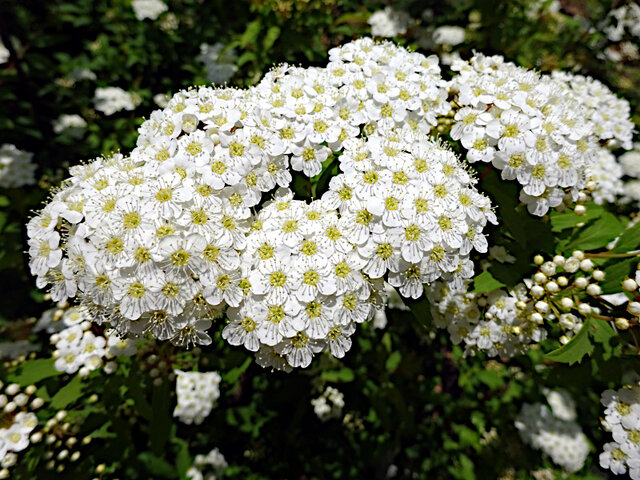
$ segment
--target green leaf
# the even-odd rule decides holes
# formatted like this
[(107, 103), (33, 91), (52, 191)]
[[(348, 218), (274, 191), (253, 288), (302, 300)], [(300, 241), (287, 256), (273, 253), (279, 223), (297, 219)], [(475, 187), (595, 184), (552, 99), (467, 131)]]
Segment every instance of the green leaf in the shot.
[(638, 262), (638, 258), (629, 258), (622, 260), (616, 259), (611, 264), (604, 268), (605, 276), (605, 280), (601, 283), (602, 293), (605, 294), (619, 292), (621, 291), (621, 282), (627, 277)]
[(385, 367), (387, 371), (392, 372), (396, 370), (400, 363), (402, 359), (402, 354), (398, 351), (394, 351), (387, 359), (385, 363)]
[(50, 358), (45, 359), (38, 359), (28, 360), (21, 364), (19, 368), (8, 376), (8, 381), (25, 386), (31, 385), (51, 377), (58, 376), (64, 373), (55, 369), (54, 364), (56, 359)]
[(624, 253), (636, 250), (640, 248), (640, 221), (630, 228), (626, 229), (622, 234), (616, 243), (615, 247), (613, 248), (612, 252), (617, 253)]
[(150, 424), (150, 429), (151, 451), (156, 455), (162, 455), (166, 443), (169, 437), (169, 433), (171, 429), (172, 418), (169, 409), (169, 382), (165, 380), (161, 385), (153, 387), (151, 407), (152, 409), (152, 416)]
[(52, 408), (60, 410), (65, 408), (79, 398), (82, 394), (85, 384), (80, 376), (76, 374), (69, 383), (60, 389), (52, 398), (50, 404)]
[(322, 371), (321, 376), (322, 379), (327, 382), (340, 383), (346, 383), (351, 382), (355, 379), (355, 375), (352, 369), (345, 367), (338, 370), (328, 370)]
[(90, 438), (103, 438), (101, 439), (113, 438), (117, 436), (115, 433), (110, 431), (109, 429), (112, 423), (111, 421), (106, 421), (108, 422), (103, 423), (100, 427), (89, 434)]
[(593, 203), (585, 204), (586, 210), (585, 215), (581, 216), (576, 215), (573, 210), (567, 210), (561, 213), (554, 210), (553, 209), (550, 215), (552, 230), (554, 232), (560, 232), (566, 229), (572, 228), (581, 223), (585, 223), (597, 218), (604, 212), (604, 207)]
[(490, 292), (505, 286), (505, 284), (497, 280), (493, 277), (489, 271), (484, 271), (474, 278), (474, 289), (469, 293), (483, 293)]
[(271, 48), (280, 35), (280, 28), (277, 26), (271, 26), (267, 31), (263, 43), (264, 50), (267, 51)]
[(246, 28), (239, 41), (241, 46), (244, 48), (251, 47), (255, 48), (260, 30), (261, 30), (261, 19), (259, 18), (248, 24)]
[(157, 456), (150, 452), (146, 451), (139, 454), (138, 458), (150, 474), (163, 478), (178, 478), (176, 469), (163, 458)]
[(426, 328), (430, 328), (433, 323), (433, 319), (432, 315), (429, 301), (424, 294), (418, 299), (409, 299), (411, 298), (404, 299), (404, 303), (409, 307), (413, 315), (422, 326)]
[(620, 234), (624, 227), (617, 217), (610, 213), (604, 212), (598, 219), (590, 222), (573, 236), (564, 251), (570, 251), (578, 249), (583, 250), (592, 250), (605, 247), (608, 243)]
[(192, 464), (192, 459), (188, 447), (188, 443), (184, 440), (178, 437), (174, 438), (174, 442), (178, 447), (178, 451), (176, 457), (176, 465), (180, 478), (186, 478), (186, 473)]
[(588, 317), (580, 331), (566, 344), (559, 348), (545, 355), (545, 359), (560, 363), (567, 363), (572, 366), (575, 363), (580, 363), (582, 359), (585, 355), (589, 355), (593, 352), (594, 348), (588, 333), (591, 317)]
[(251, 357), (248, 357), (240, 366), (230, 369), (224, 376), (224, 381), (229, 384), (232, 385), (236, 383), (241, 375), (244, 373), (251, 363), (252, 361)]

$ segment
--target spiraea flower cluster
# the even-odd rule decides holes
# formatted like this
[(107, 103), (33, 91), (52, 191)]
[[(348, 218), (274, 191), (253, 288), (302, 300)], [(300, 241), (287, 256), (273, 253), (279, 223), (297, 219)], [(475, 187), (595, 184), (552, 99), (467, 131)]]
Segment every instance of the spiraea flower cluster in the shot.
[(32, 161), (33, 154), (18, 149), (15, 145), (9, 144), (3, 144), (0, 148), (0, 187), (5, 188), (15, 188), (27, 185), (31, 185), (35, 183), (35, 171), (37, 167)]
[(524, 404), (520, 413), (516, 419), (515, 424), (523, 441), (534, 448), (542, 450), (553, 462), (562, 467), (568, 472), (575, 472), (581, 469), (589, 453), (589, 442), (576, 421), (577, 415), (575, 403), (568, 393), (563, 391), (546, 391), (548, 406), (542, 403)]
[(636, 480), (640, 479), (640, 385), (636, 383), (616, 390), (605, 390), (601, 397), (601, 402), (605, 409), (601, 423), (604, 429), (612, 434), (613, 442), (606, 443), (603, 447), (603, 451), (599, 457), (600, 466), (611, 471), (617, 475), (628, 473), (631, 479)]
[(206, 455), (199, 454), (195, 456), (194, 463), (186, 472), (186, 477), (190, 480), (216, 480), (222, 477), (228, 465), (224, 456), (219, 450), (218, 448), (215, 448)]
[[(470, 250), (486, 251), (487, 245), (482, 232), (487, 221), (496, 222), (488, 200), (474, 189), (474, 180), (451, 151), (426, 136), (450, 108), (437, 60), (385, 43), (363, 39), (332, 50), (327, 68), (300, 68), (283, 65), (269, 72), (257, 86), (247, 90), (202, 88), (176, 93), (164, 110), (155, 112), (141, 127), (136, 149), (128, 157), (119, 154), (70, 169), (72, 175), (28, 226), (31, 266), (39, 287), (51, 285), (51, 297), (58, 302), (76, 296), (96, 321), (106, 321), (121, 333), (146, 334), (181, 345), (211, 343), (207, 330), (228, 306), (231, 322), (224, 337), (257, 353), (260, 363), (284, 367), (308, 365), (312, 354), (326, 349), (336, 356), (343, 356), (356, 323), (371, 319), (372, 307), (386, 277), (403, 295), (416, 298), (422, 294), (422, 283), (442, 278), (456, 285), (473, 275)], [(329, 191), (310, 205), (293, 199), (287, 188), (292, 180), (291, 168), (311, 178), (321, 172), (325, 163), (337, 161), (343, 173), (331, 181)], [(256, 213), (252, 212), (270, 191), (274, 202)]]
[(454, 344), (464, 342), (466, 355), (483, 350), (491, 356), (509, 357), (526, 352), (532, 344), (542, 342), (552, 328), (559, 328), (562, 333), (559, 338), (560, 344), (566, 344), (581, 329), (585, 319), (593, 313), (600, 313), (599, 303), (592, 300), (602, 292), (598, 282), (605, 278), (604, 272), (594, 268), (594, 263), (581, 251), (576, 251), (568, 259), (559, 254), (547, 261), (539, 254), (533, 259), (539, 270), (529, 279), (511, 289), (501, 288), (489, 292), (479, 293), (468, 292), (470, 284), (456, 290), (438, 281), (426, 289), (431, 303), (431, 309), (437, 328), (447, 328)]
[(319, 419), (323, 422), (334, 418), (339, 418), (342, 416), (342, 412), (345, 405), (344, 396), (338, 389), (328, 386), (320, 396), (311, 400), (314, 412)]
[(38, 426), (38, 420), (34, 412), (45, 404), (41, 398), (34, 396), (37, 388), (32, 384), (23, 389), (16, 383), (4, 385), (0, 381), (0, 417), (1, 421), (0, 428), (0, 478), (9, 478), (10, 474), (9, 469), (16, 464), (18, 453), (26, 449), (31, 443), (39, 439), (38, 432), (33, 432)]
[(94, 99), (95, 109), (103, 113), (104, 115), (109, 116), (119, 111), (124, 110), (130, 111), (135, 109), (136, 105), (135, 99), (132, 93), (126, 91), (119, 87), (100, 87), (95, 90)]
[(460, 141), (467, 151), (467, 159), (471, 162), (480, 161), (490, 163), (500, 171), (504, 180), (517, 180), (522, 186), (520, 200), (526, 203), (530, 213), (540, 216), (562, 203), (566, 193), (575, 198), (586, 182), (586, 168), (597, 161), (598, 141), (608, 141), (613, 146), (630, 147), (633, 125), (629, 118), (630, 107), (627, 101), (619, 99), (601, 83), (590, 78), (563, 73), (550, 76), (536, 73), (507, 62), (500, 56), (487, 57), (477, 53), (469, 62), (456, 61), (451, 68), (459, 73), (450, 83), (457, 109), (450, 137)]
[(615, 203), (618, 197), (624, 195), (624, 184), (622, 180), (624, 173), (623, 167), (616, 161), (616, 157), (607, 149), (603, 147), (598, 147), (595, 162), (587, 168), (587, 187), (594, 202), (601, 205), (607, 203)]
[(92, 371), (106, 365), (106, 372), (114, 371), (113, 359), (117, 356), (130, 356), (136, 353), (135, 342), (130, 339), (120, 338), (118, 335), (91, 331), (92, 325), (87, 311), (82, 307), (74, 307), (65, 311), (61, 321), (65, 328), (51, 336), (50, 340), (56, 349), (53, 353), (55, 360), (55, 369), (70, 374), (77, 372), (80, 376), (85, 377)]
[(220, 395), (219, 385), (221, 381), (220, 375), (216, 372), (186, 372), (179, 370), (174, 370), (177, 376), (176, 387), (177, 404), (172, 415), (178, 418), (182, 423), (199, 425), (210, 413)]

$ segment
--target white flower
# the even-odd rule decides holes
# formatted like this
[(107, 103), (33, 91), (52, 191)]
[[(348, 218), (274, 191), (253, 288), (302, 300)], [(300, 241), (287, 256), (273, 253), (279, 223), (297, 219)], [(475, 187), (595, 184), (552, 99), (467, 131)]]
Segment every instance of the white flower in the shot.
[(2, 41), (0, 41), (0, 64), (6, 63), (9, 60), (10, 54), (9, 50), (6, 47)]
[(80, 115), (74, 114), (71, 115), (67, 114), (63, 114), (53, 121), (53, 131), (58, 134), (64, 133), (72, 138), (80, 138), (83, 134), (87, 123)]
[(33, 154), (31, 153), (19, 150), (16, 146), (9, 144), (3, 144), (0, 148), (0, 187), (7, 188), (17, 188), (26, 185), (31, 185), (35, 183), (35, 179), (34, 174), (37, 167), (32, 161)]
[(100, 87), (95, 90), (94, 101), (96, 110), (101, 112), (108, 116), (113, 114), (121, 110), (133, 110), (135, 106), (132, 96), (132, 94), (118, 87)]
[(391, 7), (387, 7), (383, 10), (378, 10), (371, 15), (368, 20), (368, 24), (372, 26), (371, 31), (373, 36), (389, 37), (404, 34), (406, 31), (411, 18), (406, 12), (392, 9)]
[(220, 395), (219, 386), (221, 379), (220, 375), (216, 372), (186, 372), (179, 370), (174, 370), (177, 376), (176, 385), (177, 404), (172, 415), (178, 418), (182, 423), (199, 425), (210, 413)]
[(135, 15), (138, 20), (143, 20), (146, 18), (153, 20), (157, 19), (162, 13), (168, 10), (167, 5), (163, 1), (159, 0), (132, 0), (132, 6), (134, 10)]
[(436, 28), (434, 32), (432, 37), (434, 42), (438, 44), (442, 44), (454, 46), (463, 43), (465, 40), (465, 32), (464, 28), (456, 26), (441, 26)]

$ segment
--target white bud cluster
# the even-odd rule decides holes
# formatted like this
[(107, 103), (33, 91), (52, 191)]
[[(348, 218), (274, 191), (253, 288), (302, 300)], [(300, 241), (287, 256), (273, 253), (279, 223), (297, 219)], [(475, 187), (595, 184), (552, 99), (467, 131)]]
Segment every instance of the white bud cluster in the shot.
[(576, 472), (582, 468), (590, 450), (588, 439), (583, 433), (579, 424), (575, 422), (576, 415), (574, 402), (566, 392), (559, 392), (555, 394), (547, 390), (547, 396), (550, 407), (542, 403), (524, 404), (515, 422), (517, 428), (523, 441), (534, 448), (542, 450), (556, 464), (562, 467), (568, 472)]
[(527, 351), (533, 343), (538, 343), (547, 338), (546, 324), (559, 326), (563, 333), (559, 340), (561, 344), (566, 344), (582, 327), (585, 318), (600, 311), (591, 298), (601, 295), (601, 287), (597, 284), (605, 278), (603, 271), (594, 268), (593, 262), (580, 251), (576, 251), (568, 258), (558, 255), (547, 261), (542, 255), (535, 255), (534, 263), (539, 266), (538, 271), (529, 279), (511, 289), (498, 289), (483, 294), (467, 292), (470, 282), (466, 282), (461, 289), (453, 289), (439, 281), (426, 288), (436, 327), (448, 329), (453, 344), (459, 344), (464, 341), (466, 354), (483, 351), (492, 356), (510, 357)]
[(24, 450), (33, 442), (37, 440), (38, 433), (33, 433), (38, 425), (38, 420), (33, 411), (39, 409), (44, 403), (42, 399), (35, 396), (36, 387), (32, 385), (22, 388), (17, 383), (7, 384), (0, 383), (0, 416), (2, 416), (2, 424), (0, 428), (0, 478), (9, 478), (9, 468), (16, 464), (18, 453)]
[(450, 86), (457, 93), (455, 101), (460, 107), (455, 114), (456, 121), (451, 131), (451, 138), (460, 141), (467, 150), (467, 160), (489, 162), (499, 169), (504, 180), (516, 180), (523, 186), (520, 197), (532, 214), (540, 216), (562, 203), (566, 190), (570, 191), (574, 199), (585, 185), (585, 168), (595, 163), (599, 140), (614, 139), (617, 144), (629, 149), (634, 125), (629, 118), (629, 102), (619, 99), (602, 84), (592, 79), (564, 73), (552, 76), (542, 75), (507, 62), (500, 56), (487, 57), (477, 53), (469, 62), (458, 60), (452, 65), (452, 69), (461, 72), (451, 80)]
[(0, 148), (0, 187), (5, 188), (17, 188), (26, 185), (31, 185), (35, 183), (35, 171), (37, 167), (32, 161), (33, 154), (18, 149), (15, 145), (9, 144), (3, 144)]
[[(180, 92), (141, 126), (137, 146), (128, 158), (119, 154), (70, 169), (72, 175), (41, 212), (28, 223), (30, 266), (40, 288), (51, 285), (51, 297), (58, 302), (77, 295), (95, 321), (107, 321), (121, 333), (146, 334), (180, 345), (212, 343), (206, 332), (227, 306), (245, 310), (231, 313), (232, 321), (242, 321), (249, 301), (253, 316), (279, 308), (288, 319), (269, 331), (263, 327), (241, 338), (227, 330), (228, 337), (256, 351), (255, 334), (263, 347), (257, 355), (263, 365), (283, 354), (298, 366), (308, 365), (310, 355), (293, 355), (292, 338), (316, 353), (333, 327), (340, 326), (339, 339), (351, 334), (351, 323), (370, 318), (371, 279), (387, 278), (404, 296), (419, 297), (424, 283), (441, 277), (457, 285), (474, 274), (469, 251), (488, 249), (482, 231), (487, 221), (497, 221), (487, 198), (477, 193), (472, 179), (452, 152), (427, 137), (439, 117), (450, 110), (436, 58), (409, 52), (391, 44), (362, 39), (332, 50), (327, 68), (300, 68), (283, 65), (269, 72), (257, 87), (246, 90), (202, 88)], [(312, 177), (337, 158), (342, 174), (335, 178), (321, 202), (308, 206), (296, 201), (290, 210), (272, 209), (255, 217), (251, 209), (261, 204), (263, 193), (287, 187), (293, 179), (288, 167)], [(288, 275), (283, 287), (270, 286), (271, 276), (281, 264), (308, 257), (310, 268), (328, 279), (322, 287), (306, 285), (303, 293)], [(265, 234), (285, 235), (272, 260), (265, 262), (253, 248)], [(346, 302), (348, 313), (317, 325), (306, 318), (308, 306), (326, 300), (321, 319)], [(336, 357), (346, 352), (344, 341), (323, 343)], [(299, 253), (307, 240), (318, 244), (318, 255)], [(285, 189), (275, 193), (275, 204), (292, 195)], [(285, 306), (283, 297), (298, 289)], [(327, 265), (312, 264), (328, 259)]]
[(218, 448), (215, 448), (206, 455), (199, 454), (195, 456), (194, 463), (188, 470), (186, 473), (186, 478), (190, 480), (215, 480), (223, 475), (228, 466), (225, 458)]
[(220, 375), (216, 372), (186, 372), (179, 370), (173, 370), (177, 376), (176, 387), (177, 404), (172, 415), (178, 418), (182, 423), (199, 425), (210, 413), (220, 395), (219, 385), (221, 381)]
[(131, 111), (135, 109), (136, 105), (136, 96), (130, 92), (126, 91), (119, 87), (98, 87), (95, 92), (93, 102), (94, 100), (95, 109), (103, 113), (104, 115), (109, 116), (119, 111), (124, 110)]
[(314, 409), (314, 412), (319, 419), (324, 422), (328, 420), (341, 417), (343, 409), (345, 405), (344, 400), (344, 395), (336, 388), (328, 386), (320, 396), (311, 400), (311, 403)]
[(628, 471), (630, 478), (634, 480), (640, 479), (640, 383), (623, 387), (617, 390), (605, 390), (601, 397), (601, 403), (605, 408), (604, 417), (601, 421), (602, 427), (613, 435), (613, 442), (606, 443), (603, 447), (603, 451), (599, 457), (599, 463), (602, 468), (611, 470), (616, 475), (624, 474)]
[(91, 329), (90, 317), (84, 307), (73, 307), (66, 310), (62, 318), (62, 323), (67, 327), (50, 336), (50, 341), (55, 347), (53, 354), (55, 361), (54, 365), (57, 370), (70, 374), (77, 372), (82, 377), (86, 377), (90, 372), (103, 366), (107, 362), (107, 373), (113, 372), (115, 365), (112, 361), (116, 356), (130, 356), (136, 353), (135, 342), (131, 339), (121, 338), (115, 333), (94, 333)]

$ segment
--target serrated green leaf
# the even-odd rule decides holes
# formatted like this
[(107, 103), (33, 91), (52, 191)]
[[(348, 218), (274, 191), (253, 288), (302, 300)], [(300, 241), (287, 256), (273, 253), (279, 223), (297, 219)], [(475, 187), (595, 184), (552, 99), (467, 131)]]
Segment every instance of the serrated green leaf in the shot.
[(564, 251), (581, 250), (592, 250), (605, 247), (609, 242), (617, 237), (624, 228), (622, 223), (612, 213), (604, 212), (598, 219), (590, 222), (573, 236)]
[(489, 271), (484, 271), (474, 278), (474, 289), (469, 293), (483, 293), (490, 292), (505, 286), (505, 284), (497, 280), (493, 277)]
[(576, 215), (573, 210), (569, 210), (562, 212), (558, 212), (554, 210), (550, 213), (551, 226), (553, 232), (560, 232), (566, 229), (572, 228), (581, 223), (585, 223), (597, 218), (601, 215), (604, 210), (603, 206), (594, 203), (585, 204), (586, 208), (586, 212), (585, 215), (581, 216)]
[(580, 331), (566, 344), (559, 348), (545, 355), (545, 359), (560, 363), (567, 363), (570, 365), (581, 362), (582, 358), (586, 355), (590, 355), (594, 349), (589, 333), (589, 325), (591, 317), (588, 317)]
[(603, 294), (613, 293), (621, 291), (621, 282), (627, 277), (638, 262), (638, 258), (628, 258), (623, 260), (617, 259), (613, 260), (613, 263), (604, 268), (605, 276), (605, 280), (600, 284)]
[(47, 359), (38, 359), (28, 360), (21, 364), (17, 370), (8, 375), (8, 379), (10, 382), (17, 383), (23, 386), (30, 385), (51, 377), (58, 376), (64, 373), (55, 369), (54, 365), (55, 361), (52, 357)]
[(640, 249), (640, 221), (630, 228), (626, 229), (622, 234), (616, 243), (615, 247), (612, 250), (612, 252), (617, 253), (624, 253)]

